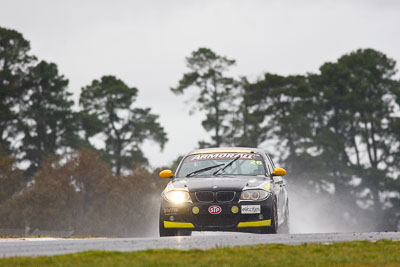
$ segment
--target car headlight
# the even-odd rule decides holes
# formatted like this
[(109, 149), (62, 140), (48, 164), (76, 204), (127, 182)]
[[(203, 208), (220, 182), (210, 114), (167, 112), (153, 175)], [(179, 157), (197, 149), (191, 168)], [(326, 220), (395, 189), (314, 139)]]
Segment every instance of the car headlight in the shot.
[(267, 198), (270, 196), (270, 192), (265, 190), (246, 190), (241, 193), (240, 200), (251, 201), (262, 200)]
[(192, 201), (191, 200), (189, 193), (187, 191), (177, 190), (174, 190), (167, 192), (165, 195), (166, 200), (177, 204), (180, 203)]

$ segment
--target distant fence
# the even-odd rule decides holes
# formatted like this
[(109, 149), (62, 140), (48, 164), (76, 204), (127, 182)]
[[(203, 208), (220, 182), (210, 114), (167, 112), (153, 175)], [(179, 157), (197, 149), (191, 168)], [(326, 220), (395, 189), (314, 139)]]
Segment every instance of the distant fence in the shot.
[(1, 229), (0, 227), (0, 236), (22, 236), (31, 235), (50, 236), (63, 237), (68, 236), (72, 236), (74, 232), (73, 230), (71, 231), (66, 231), (60, 230), (62, 231), (49, 230), (45, 230), (35, 229), (32, 231), (29, 229)]

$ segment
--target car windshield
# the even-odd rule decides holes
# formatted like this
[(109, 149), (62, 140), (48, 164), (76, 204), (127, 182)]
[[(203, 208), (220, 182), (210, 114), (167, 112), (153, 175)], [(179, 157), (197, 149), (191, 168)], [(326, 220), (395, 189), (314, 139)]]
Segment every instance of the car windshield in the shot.
[(182, 178), (187, 176), (195, 178), (195, 177), (214, 176), (219, 176), (223, 177), (229, 175), (259, 176), (265, 176), (266, 174), (263, 158), (259, 154), (251, 153), (207, 153), (203, 154), (195, 154), (187, 156), (183, 161), (176, 175), (177, 178)]

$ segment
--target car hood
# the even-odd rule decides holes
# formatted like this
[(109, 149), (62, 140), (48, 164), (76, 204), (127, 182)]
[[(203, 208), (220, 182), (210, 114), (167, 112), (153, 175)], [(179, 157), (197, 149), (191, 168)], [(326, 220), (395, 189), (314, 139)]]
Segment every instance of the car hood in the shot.
[(260, 187), (263, 184), (267, 183), (267, 180), (262, 177), (247, 177), (211, 177), (207, 178), (201, 177), (195, 177), (184, 179), (177, 179), (171, 182), (171, 186), (175, 189), (181, 188), (183, 189), (187, 189), (192, 192), (197, 191), (240, 191), (244, 188)]

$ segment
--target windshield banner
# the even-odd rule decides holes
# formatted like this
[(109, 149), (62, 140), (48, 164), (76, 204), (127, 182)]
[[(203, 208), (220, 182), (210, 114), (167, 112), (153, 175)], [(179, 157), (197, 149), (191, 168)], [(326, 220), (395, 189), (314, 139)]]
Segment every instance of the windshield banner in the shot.
[(186, 161), (197, 161), (201, 160), (218, 159), (232, 159), (236, 158), (240, 156), (240, 159), (248, 160), (252, 160), (256, 159), (257, 155), (258, 154), (242, 153), (212, 153), (210, 154), (199, 154), (188, 157)]

